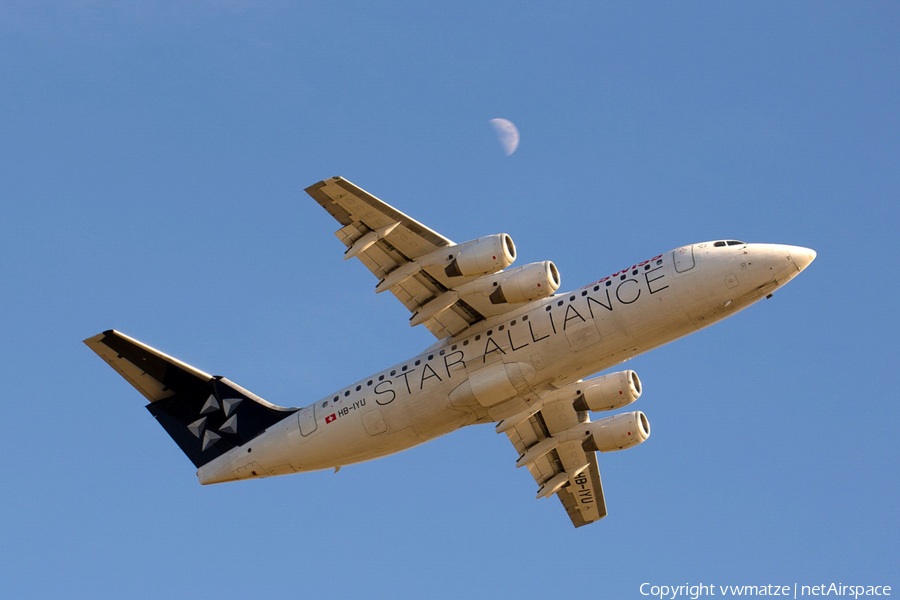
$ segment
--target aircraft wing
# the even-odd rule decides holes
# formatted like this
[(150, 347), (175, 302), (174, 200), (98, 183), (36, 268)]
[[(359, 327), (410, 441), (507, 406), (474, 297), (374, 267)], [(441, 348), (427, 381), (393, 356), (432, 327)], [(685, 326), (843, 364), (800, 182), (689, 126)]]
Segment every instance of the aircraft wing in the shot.
[[(539, 487), (537, 498), (547, 497), (554, 494), (559, 498), (573, 524), (576, 528), (604, 518), (607, 512), (596, 454), (593, 450), (585, 450), (580, 441), (566, 441), (558, 444), (554, 443), (554, 436), (578, 423), (589, 423), (589, 413), (576, 411), (570, 402), (555, 402), (542, 405), (539, 411), (526, 418), (514, 418), (498, 422), (497, 429), (506, 433), (514, 446)], [(553, 448), (530, 461), (526, 455), (531, 450), (533, 454), (542, 444)]]
[[(356, 256), (379, 280), (376, 293), (388, 289), (411, 311), (410, 325), (422, 323), (439, 339), (458, 334), (474, 323), (513, 309), (513, 305), (491, 303), (487, 296), (466, 296), (464, 300), (452, 290), (479, 277), (453, 277), (452, 283), (444, 268), (451, 259), (453, 242), (375, 197), (343, 178), (335, 177), (309, 186), (305, 191), (334, 217), (342, 227), (334, 233), (346, 247), (345, 260)], [(439, 305), (436, 317), (416, 318), (426, 304), (430, 310)], [(440, 248), (448, 248), (447, 257), (434, 254)], [(427, 255), (429, 265), (418, 264)]]

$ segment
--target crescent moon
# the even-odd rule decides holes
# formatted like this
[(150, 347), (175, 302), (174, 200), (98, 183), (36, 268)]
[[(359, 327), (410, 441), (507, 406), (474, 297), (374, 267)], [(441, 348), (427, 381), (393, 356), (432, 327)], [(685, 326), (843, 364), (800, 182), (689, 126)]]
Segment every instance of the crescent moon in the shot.
[(520, 139), (520, 135), (518, 130), (512, 122), (506, 119), (500, 118), (496, 118), (489, 121), (495, 132), (506, 156), (510, 156), (518, 147)]

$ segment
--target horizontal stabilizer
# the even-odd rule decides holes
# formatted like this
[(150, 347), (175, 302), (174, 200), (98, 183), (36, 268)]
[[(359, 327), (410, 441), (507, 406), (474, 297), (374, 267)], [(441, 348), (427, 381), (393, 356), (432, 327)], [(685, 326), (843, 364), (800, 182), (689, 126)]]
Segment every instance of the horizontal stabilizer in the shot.
[(109, 330), (85, 340), (84, 343), (96, 353), (151, 402), (166, 398), (178, 392), (184, 393), (202, 387), (213, 379), (212, 376), (114, 330)]

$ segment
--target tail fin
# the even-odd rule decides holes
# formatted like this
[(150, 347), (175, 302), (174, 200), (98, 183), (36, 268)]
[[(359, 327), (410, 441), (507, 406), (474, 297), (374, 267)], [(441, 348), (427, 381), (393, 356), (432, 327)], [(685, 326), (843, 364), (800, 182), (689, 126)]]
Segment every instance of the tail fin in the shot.
[(223, 377), (211, 376), (114, 330), (109, 330), (83, 341), (87, 345), (150, 401), (147, 408), (193, 463), (198, 468), (233, 448), (253, 439), (270, 426), (294, 413), (299, 409), (274, 406)]

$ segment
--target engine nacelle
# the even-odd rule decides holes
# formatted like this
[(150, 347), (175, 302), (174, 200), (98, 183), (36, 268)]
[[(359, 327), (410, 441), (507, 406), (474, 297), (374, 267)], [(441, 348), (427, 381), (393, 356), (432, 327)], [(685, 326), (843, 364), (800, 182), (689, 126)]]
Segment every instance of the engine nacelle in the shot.
[(534, 263), (513, 269), (502, 273), (492, 282), (495, 288), (490, 294), (489, 298), (493, 304), (527, 302), (541, 299), (552, 295), (560, 286), (560, 277), (556, 266), (550, 261), (545, 261), (538, 263)]
[(598, 378), (578, 383), (580, 393), (574, 404), (576, 411), (591, 411), (598, 412), (612, 410), (626, 406), (639, 398), (642, 392), (641, 383), (636, 373), (632, 369), (602, 376)]
[(584, 427), (590, 431), (590, 435), (583, 445), (586, 450), (604, 452), (617, 451), (635, 446), (645, 441), (650, 436), (650, 427), (646, 416), (640, 410), (613, 416), (589, 423), (585, 423)]
[(510, 236), (504, 233), (484, 237), (458, 245), (450, 250), (456, 253), (449, 264), (445, 268), (445, 272), (448, 277), (473, 276), (495, 273), (509, 266), (515, 261), (516, 255), (515, 246)]

